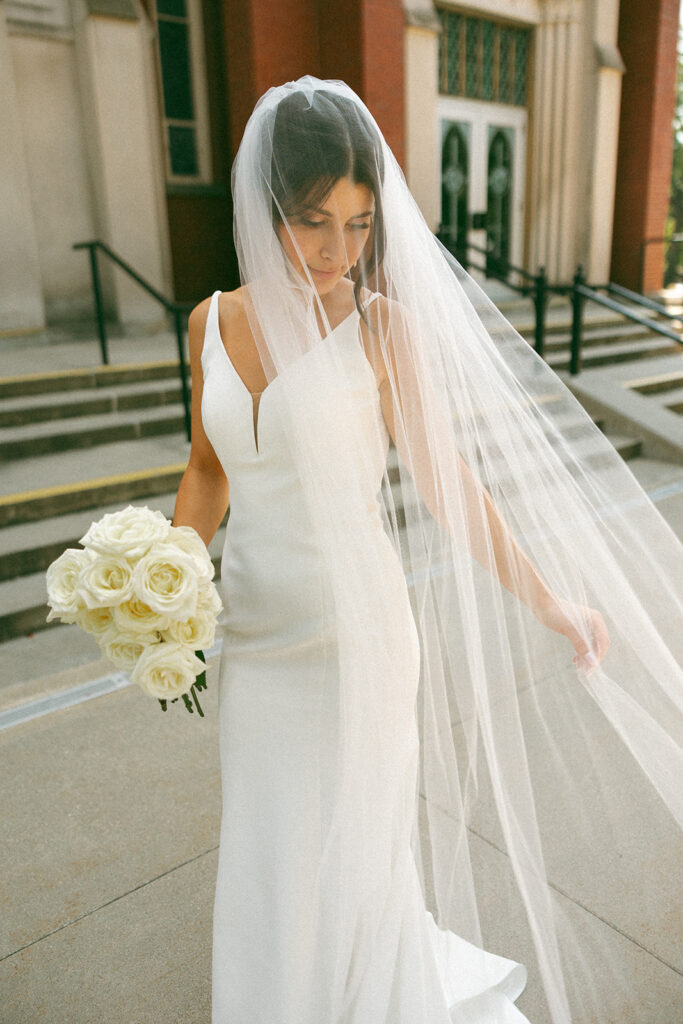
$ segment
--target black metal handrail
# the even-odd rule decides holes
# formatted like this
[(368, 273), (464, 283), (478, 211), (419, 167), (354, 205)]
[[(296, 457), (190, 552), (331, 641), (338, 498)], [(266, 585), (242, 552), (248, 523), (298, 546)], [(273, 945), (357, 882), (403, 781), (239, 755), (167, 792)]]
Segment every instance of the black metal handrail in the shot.
[[(640, 293), (635, 292), (620, 285), (611, 282), (603, 287), (613, 294), (618, 295), (629, 300), (634, 303), (641, 305), (656, 312), (662, 316), (672, 320), (683, 321), (683, 313), (676, 313), (672, 312), (664, 305)], [(592, 286), (601, 290), (603, 286)]]
[(191, 437), (190, 394), (184, 348), (184, 321), (194, 304), (173, 302), (166, 297), (105, 243), (99, 239), (76, 243), (71, 247), (75, 250), (87, 249), (89, 253), (97, 326), (103, 364), (109, 366), (109, 356), (97, 251), (101, 251), (159, 303), (173, 317), (177, 344), (178, 362), (187, 439)]
[[(581, 370), (582, 352), (583, 309), (586, 300), (592, 301), (621, 315), (638, 324), (683, 346), (683, 339), (680, 334), (604, 295), (596, 288), (588, 285), (583, 275), (583, 268), (579, 266), (573, 280), (572, 289), (572, 333), (570, 351), (570, 374), (576, 374)], [(657, 303), (617, 285), (610, 284), (602, 287), (618, 294), (624, 294), (633, 301), (659, 312), (664, 312), (673, 319), (677, 319)]]
[[(502, 282), (512, 289), (532, 298), (535, 309), (535, 349), (540, 356), (544, 357), (545, 341), (545, 321), (548, 298), (552, 294), (565, 294), (571, 296), (572, 312), (572, 328), (570, 348), (570, 374), (580, 373), (583, 336), (583, 308), (586, 300), (593, 301), (660, 335), (670, 338), (679, 344), (683, 344), (683, 339), (680, 334), (600, 293), (605, 291), (639, 305), (671, 320), (683, 322), (683, 314), (673, 313), (663, 305), (643, 295), (612, 282), (602, 285), (588, 286), (580, 266), (570, 284), (548, 284), (544, 266), (535, 274), (509, 263), (498, 261), (499, 270), (489, 264), (483, 267), (472, 263), (467, 255), (469, 250), (488, 256), (492, 255), (491, 250), (468, 242), (452, 246), (448, 244), (449, 236), (440, 232), (437, 236), (442, 243), (459, 261), (466, 270), (471, 267)], [(521, 284), (509, 279), (511, 273), (526, 279), (530, 284)]]
[[(493, 255), (492, 250), (467, 241), (463, 244), (453, 244), (450, 234), (439, 231), (436, 236), (444, 246), (461, 264), (465, 270), (476, 269), (487, 276), (498, 280), (519, 293), (532, 299), (535, 313), (534, 347), (539, 356), (544, 357), (545, 347), (545, 324), (547, 305), (551, 292), (566, 290), (565, 286), (549, 285), (544, 267), (540, 267), (536, 274), (506, 261), (495, 259), (495, 263), (489, 260), (484, 267), (472, 263), (468, 255), (469, 250), (489, 257)], [(517, 274), (529, 283), (520, 284), (510, 279), (510, 274)]]

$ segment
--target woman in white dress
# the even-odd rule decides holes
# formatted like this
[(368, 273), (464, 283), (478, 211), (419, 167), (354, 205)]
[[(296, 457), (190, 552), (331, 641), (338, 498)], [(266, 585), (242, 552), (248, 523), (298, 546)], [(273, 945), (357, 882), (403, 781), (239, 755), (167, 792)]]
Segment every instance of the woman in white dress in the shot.
[[(306, 77), (265, 93), (250, 119), (233, 170), (235, 236), (243, 284), (232, 293), (216, 292), (191, 313), (189, 329), (193, 395), (191, 456), (178, 493), (174, 523), (194, 526), (208, 545), (230, 504), (221, 576), (224, 606), (219, 691), (223, 813), (214, 916), (213, 1023), (228, 1024), (506, 1024), (528, 1020), (514, 1004), (532, 971), (533, 1023), (623, 1019), (622, 960), (607, 940), (571, 915), (589, 897), (595, 868), (583, 851), (614, 854), (632, 839), (615, 808), (615, 758), (630, 748), (657, 825), (664, 859), (672, 833), (654, 794), (675, 803), (673, 719), (681, 691), (674, 625), (681, 603), (665, 572), (683, 563), (679, 544), (588, 416), (430, 234), (369, 111), (347, 86)], [(654, 574), (644, 582), (638, 569), (643, 543)], [(601, 669), (608, 649), (617, 681)], [(655, 563), (665, 573), (654, 587)]]

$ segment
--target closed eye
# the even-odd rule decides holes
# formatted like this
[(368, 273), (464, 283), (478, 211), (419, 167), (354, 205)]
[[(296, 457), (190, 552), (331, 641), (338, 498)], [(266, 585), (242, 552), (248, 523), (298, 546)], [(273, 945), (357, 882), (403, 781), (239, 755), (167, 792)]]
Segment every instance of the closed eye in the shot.
[[(301, 223), (308, 227), (314, 228), (319, 227), (326, 223), (326, 221), (313, 221), (303, 218), (302, 217)], [(366, 230), (371, 227), (371, 223), (365, 223), (363, 224), (355, 224), (350, 226), (352, 230)]]

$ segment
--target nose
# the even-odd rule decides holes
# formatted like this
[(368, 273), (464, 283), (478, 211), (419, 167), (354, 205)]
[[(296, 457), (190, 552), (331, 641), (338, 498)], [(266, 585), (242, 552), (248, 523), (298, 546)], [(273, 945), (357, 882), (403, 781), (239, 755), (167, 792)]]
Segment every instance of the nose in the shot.
[(320, 254), (323, 259), (335, 264), (340, 264), (346, 259), (346, 248), (342, 230), (331, 226), (325, 233), (321, 246)]

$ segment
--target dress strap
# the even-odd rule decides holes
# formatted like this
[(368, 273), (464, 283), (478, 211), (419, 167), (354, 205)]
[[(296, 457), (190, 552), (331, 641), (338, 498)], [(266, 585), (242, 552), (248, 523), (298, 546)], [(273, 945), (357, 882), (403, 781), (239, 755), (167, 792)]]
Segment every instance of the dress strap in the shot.
[(219, 297), (222, 291), (216, 290), (211, 297), (205, 328), (204, 341), (202, 349), (202, 363), (204, 367), (218, 345), (222, 347), (219, 325), (218, 308)]
[(361, 303), (361, 308), (365, 309), (373, 302), (375, 298), (379, 297), (382, 294), (379, 292), (373, 292), (368, 298)]

